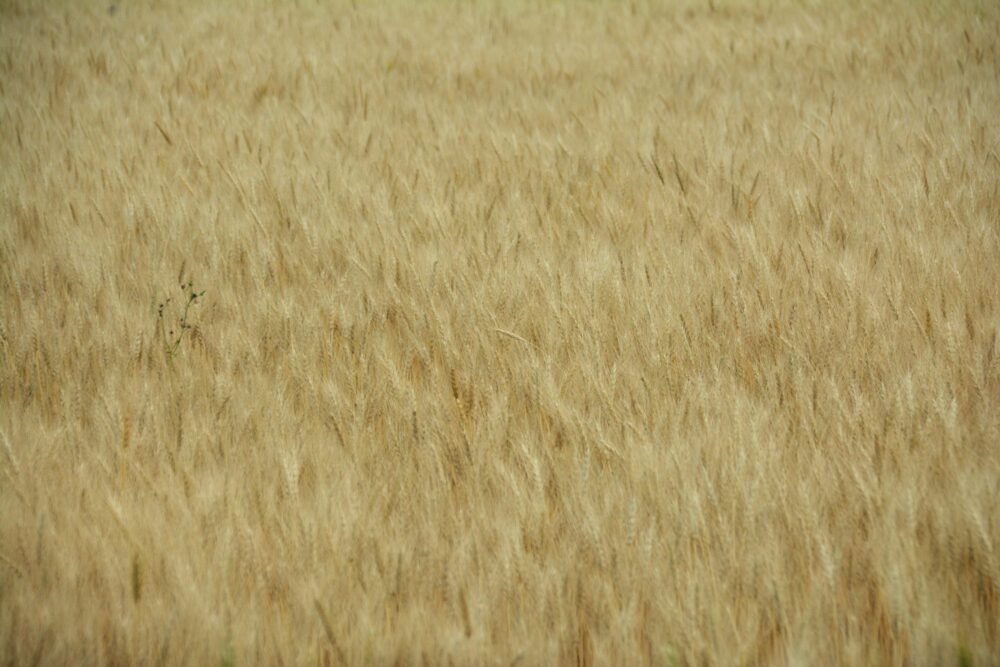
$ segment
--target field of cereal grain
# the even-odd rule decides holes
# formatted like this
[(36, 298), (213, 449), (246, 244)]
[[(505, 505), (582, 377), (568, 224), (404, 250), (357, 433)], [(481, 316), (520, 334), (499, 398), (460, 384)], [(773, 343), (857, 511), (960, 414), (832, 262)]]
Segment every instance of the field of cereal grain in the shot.
[(503, 1), (254, 2), (0, 0), (0, 663), (7, 665), (990, 665), (1000, 660), (1000, 21), (994, 2)]

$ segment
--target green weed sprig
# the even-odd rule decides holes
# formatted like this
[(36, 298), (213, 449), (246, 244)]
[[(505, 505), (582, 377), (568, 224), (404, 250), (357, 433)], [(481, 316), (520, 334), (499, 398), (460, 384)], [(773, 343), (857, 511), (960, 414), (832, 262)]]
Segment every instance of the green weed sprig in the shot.
[(167, 361), (171, 363), (178, 352), (186, 332), (192, 328), (189, 318), (192, 306), (196, 305), (206, 291), (197, 292), (194, 287), (193, 280), (179, 285), (186, 301), (180, 315), (176, 319), (175, 324), (168, 324), (169, 314), (168, 309), (171, 301), (169, 297), (158, 305), (157, 313), (162, 344)]

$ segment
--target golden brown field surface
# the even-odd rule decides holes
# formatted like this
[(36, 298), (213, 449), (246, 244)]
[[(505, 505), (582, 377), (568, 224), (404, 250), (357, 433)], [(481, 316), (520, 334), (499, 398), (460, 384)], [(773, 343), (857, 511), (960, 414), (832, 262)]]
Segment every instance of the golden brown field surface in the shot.
[(987, 665), (1000, 663), (1000, 9), (995, 2), (445, 2), (89, 2), (0, 0), (0, 665)]

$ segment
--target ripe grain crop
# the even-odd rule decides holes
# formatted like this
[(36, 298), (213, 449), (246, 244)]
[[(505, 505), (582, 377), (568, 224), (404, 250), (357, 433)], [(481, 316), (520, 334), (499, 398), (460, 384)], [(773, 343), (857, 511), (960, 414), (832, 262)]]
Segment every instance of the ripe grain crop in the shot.
[(1000, 4), (989, 2), (557, 2), (121, 2), (0, 0), (0, 662), (7, 664), (900, 665), (997, 664), (1000, 654)]

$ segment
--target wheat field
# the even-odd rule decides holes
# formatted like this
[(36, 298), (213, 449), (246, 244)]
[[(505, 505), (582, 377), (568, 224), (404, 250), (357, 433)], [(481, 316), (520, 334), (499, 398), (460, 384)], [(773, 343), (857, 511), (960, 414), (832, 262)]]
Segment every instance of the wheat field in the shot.
[(991, 2), (556, 2), (124, 2), (0, 1), (0, 663), (8, 665), (1000, 665), (1000, 80), (1000, 6)]

